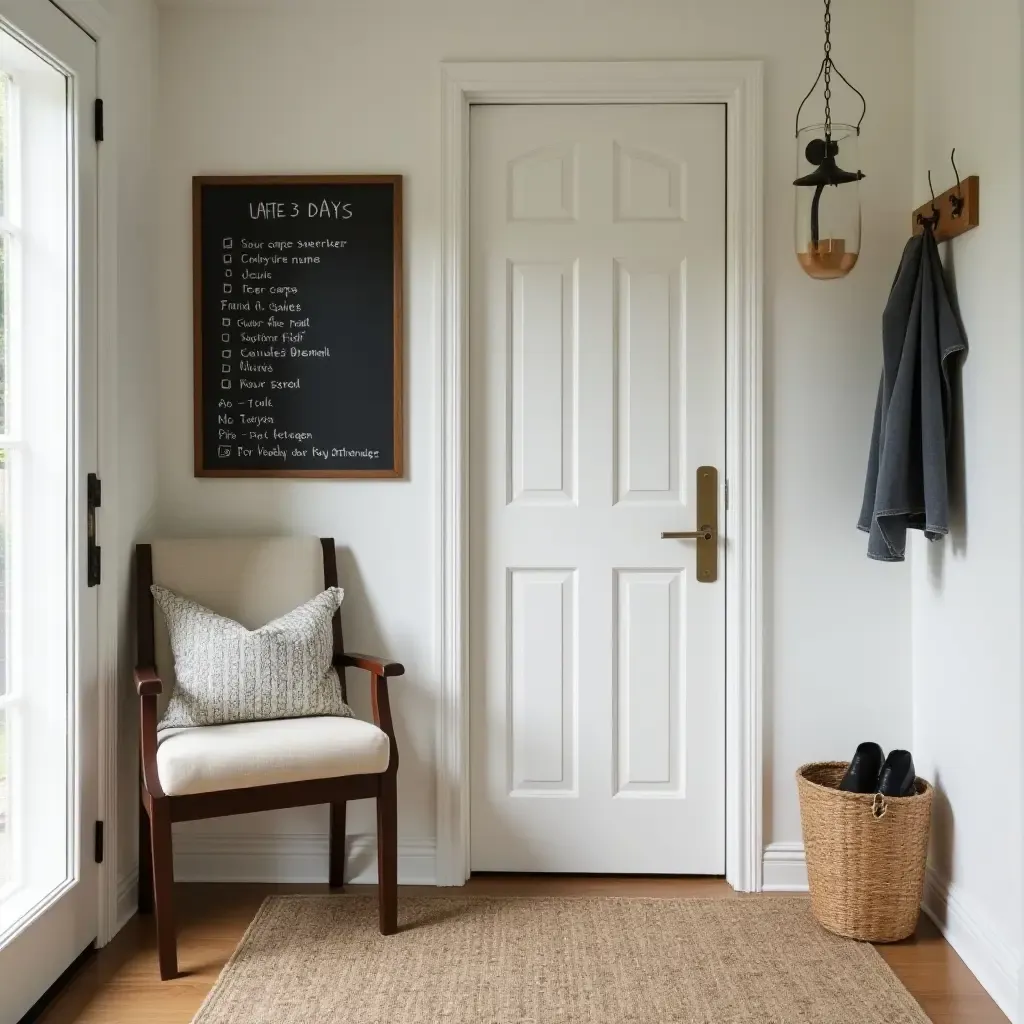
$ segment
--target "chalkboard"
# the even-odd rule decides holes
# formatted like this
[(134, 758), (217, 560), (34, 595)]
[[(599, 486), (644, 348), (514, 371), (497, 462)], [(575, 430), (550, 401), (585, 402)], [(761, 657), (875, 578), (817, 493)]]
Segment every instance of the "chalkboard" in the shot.
[(402, 345), (402, 176), (325, 176), (194, 177), (193, 182), (194, 283), (194, 473), (204, 477), (401, 477), (403, 473)]

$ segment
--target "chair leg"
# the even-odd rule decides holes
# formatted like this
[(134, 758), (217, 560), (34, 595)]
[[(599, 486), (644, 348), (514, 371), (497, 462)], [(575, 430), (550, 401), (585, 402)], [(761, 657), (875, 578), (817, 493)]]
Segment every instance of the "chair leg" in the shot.
[(153, 883), (151, 845), (149, 816), (144, 803), (140, 799), (139, 810), (139, 848), (138, 889), (137, 906), (139, 914), (149, 914), (153, 912)]
[(153, 800), (150, 818), (151, 848), (159, 964), (161, 980), (167, 980), (177, 977), (176, 933), (173, 903), (173, 859), (170, 811), (167, 799)]
[(398, 931), (397, 912), (397, 792), (395, 773), (381, 775), (377, 801), (377, 819), (379, 923), (380, 932), (386, 936)]
[(346, 855), (346, 801), (342, 800), (330, 803), (329, 846), (329, 887), (334, 888), (342, 888), (344, 884), (344, 874)]

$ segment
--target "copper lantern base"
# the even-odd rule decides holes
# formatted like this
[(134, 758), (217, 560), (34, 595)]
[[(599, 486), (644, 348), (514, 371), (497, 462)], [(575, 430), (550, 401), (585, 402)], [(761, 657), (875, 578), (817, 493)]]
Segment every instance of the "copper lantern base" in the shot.
[(845, 239), (823, 239), (817, 244), (809, 243), (807, 251), (797, 253), (797, 259), (806, 274), (815, 279), (834, 279), (843, 277), (849, 274), (857, 262), (859, 253), (847, 253)]

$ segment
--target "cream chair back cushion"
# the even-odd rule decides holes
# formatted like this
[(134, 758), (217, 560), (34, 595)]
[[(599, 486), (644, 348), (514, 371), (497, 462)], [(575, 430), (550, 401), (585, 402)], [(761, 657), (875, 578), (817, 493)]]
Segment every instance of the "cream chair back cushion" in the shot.
[[(319, 538), (212, 538), (156, 540), (152, 545), (153, 581), (238, 622), (249, 629), (255, 629), (297, 607), (325, 589), (323, 551)], [(166, 624), (157, 610), (154, 617), (156, 668), (164, 683), (159, 711), (162, 716), (175, 680), (173, 659)]]

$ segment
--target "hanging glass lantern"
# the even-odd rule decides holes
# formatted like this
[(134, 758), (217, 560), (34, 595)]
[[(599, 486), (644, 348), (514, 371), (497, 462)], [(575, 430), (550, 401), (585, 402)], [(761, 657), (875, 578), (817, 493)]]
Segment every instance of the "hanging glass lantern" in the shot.
[[(833, 64), (831, 56), (831, 0), (824, 0), (825, 14), (824, 57), (817, 78), (798, 108), (796, 119), (797, 165), (795, 217), (795, 238), (797, 259), (806, 273), (814, 279), (832, 279), (847, 276), (856, 264), (861, 246), (861, 217), (859, 181), (865, 176), (861, 170), (847, 170), (859, 164), (858, 148), (860, 129), (866, 110), (865, 98)], [(831, 109), (833, 71), (860, 98), (861, 113), (856, 125), (833, 123)], [(824, 121), (801, 126), (800, 119), (803, 108), (823, 79), (824, 83)]]

